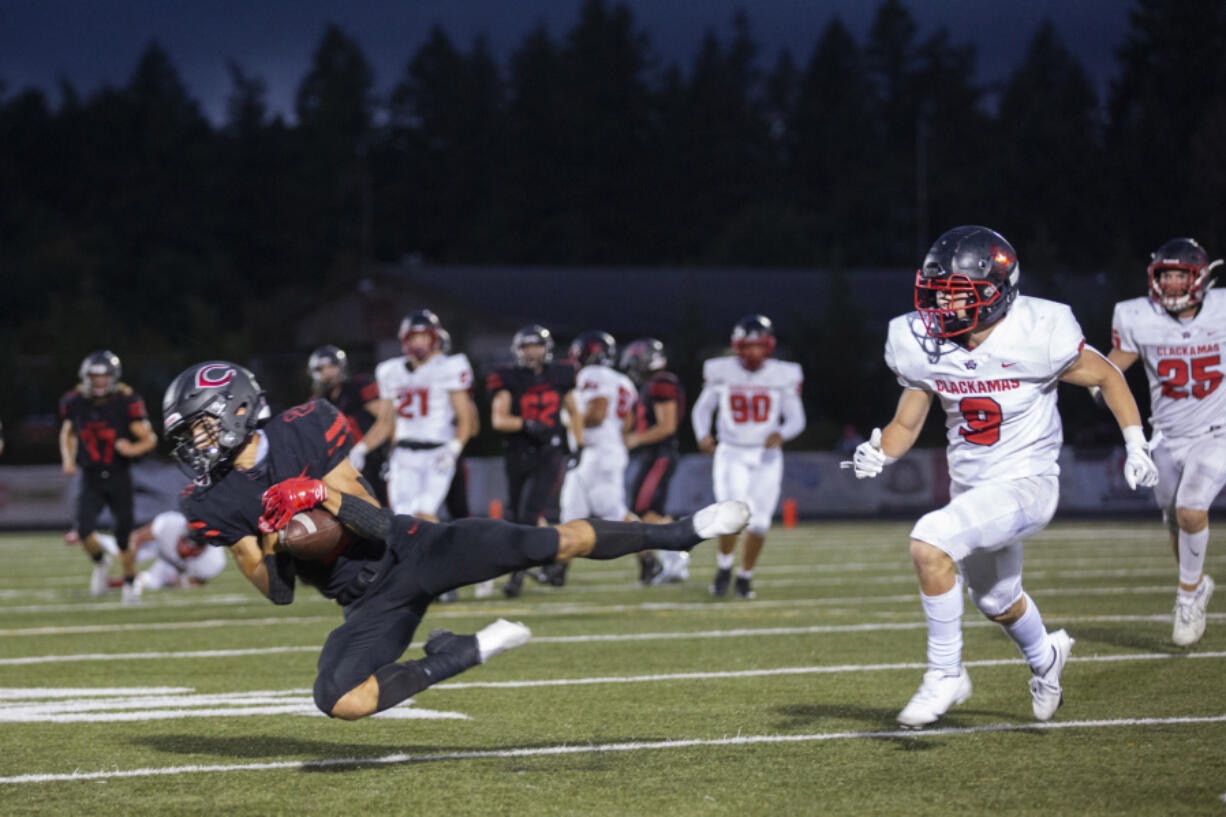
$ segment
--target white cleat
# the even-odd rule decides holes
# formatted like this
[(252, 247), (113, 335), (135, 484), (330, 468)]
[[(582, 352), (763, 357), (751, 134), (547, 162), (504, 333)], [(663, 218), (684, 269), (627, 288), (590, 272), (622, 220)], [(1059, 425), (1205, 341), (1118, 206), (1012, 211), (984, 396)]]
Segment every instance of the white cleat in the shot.
[(1068, 661), (1074, 641), (1064, 629), (1049, 634), (1055, 655), (1052, 665), (1043, 674), (1033, 674), (1029, 682), (1029, 687), (1033, 700), (1033, 715), (1039, 721), (1048, 721), (1063, 703), (1060, 679), (1063, 668)]
[(108, 590), (109, 584), (109, 570), (113, 559), (108, 555), (104, 553), (102, 559), (96, 563), (91, 576), (90, 587), (91, 596), (101, 596)]
[(510, 622), (504, 619), (498, 619), (476, 633), (480, 661), (484, 663), (493, 656), (499, 653), (522, 645), (530, 639), (532, 633), (528, 627), (519, 622)]
[(122, 604), (125, 606), (137, 606), (141, 605), (142, 588), (138, 580), (130, 584), (126, 582), (122, 585)]
[(688, 579), (691, 556), (689, 552), (683, 551), (662, 551), (657, 552), (657, 557), (662, 565), (662, 569), (651, 581), (652, 585), (683, 582)]
[(930, 670), (925, 673), (919, 689), (896, 718), (903, 727), (917, 728), (934, 723), (951, 707), (963, 703), (971, 697), (972, 687), (968, 672), (961, 666), (957, 675), (948, 675), (941, 670)]
[(713, 538), (718, 536), (736, 534), (745, 528), (749, 519), (750, 511), (748, 504), (734, 500), (724, 500), (705, 507), (694, 514), (692, 523), (697, 536), (706, 539)]
[(493, 580), (488, 580), (479, 583), (474, 586), (474, 598), (481, 599), (492, 597), (495, 592), (495, 585)]
[(1205, 574), (1191, 601), (1184, 603), (1177, 600), (1174, 609), (1174, 623), (1172, 637), (1173, 643), (1178, 646), (1189, 646), (1200, 640), (1205, 631), (1207, 606), (1213, 594), (1215, 586), (1213, 579)]

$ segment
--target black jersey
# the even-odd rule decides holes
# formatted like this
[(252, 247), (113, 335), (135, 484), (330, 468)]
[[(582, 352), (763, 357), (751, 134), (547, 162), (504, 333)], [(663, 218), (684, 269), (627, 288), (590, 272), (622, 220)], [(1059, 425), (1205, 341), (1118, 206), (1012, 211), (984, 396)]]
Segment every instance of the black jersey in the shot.
[(130, 429), (132, 423), (147, 420), (147, 413), (142, 398), (125, 384), (118, 384), (112, 392), (101, 398), (86, 397), (77, 387), (64, 394), (59, 403), (60, 419), (70, 421), (78, 439), (76, 460), (79, 467), (88, 472), (128, 467), (130, 460), (114, 451), (116, 441), (120, 439), (136, 440)]
[[(266, 451), (257, 465), (249, 470), (232, 469), (206, 487), (190, 484), (181, 495), (180, 506), (189, 523), (189, 533), (196, 542), (227, 547), (247, 536), (259, 535), (258, 525), (264, 492), (274, 484), (293, 477), (320, 479), (346, 459), (353, 442), (347, 418), (326, 400), (317, 399), (292, 408), (275, 416), (260, 429)], [(360, 571), (363, 565), (384, 558), (386, 548), (383, 543), (356, 539), (331, 561), (292, 559), (295, 574), (329, 598), (334, 598)]]
[(349, 419), (353, 438), (352, 442), (360, 441), (377, 419), (365, 407), (367, 403), (379, 399), (379, 384), (369, 375), (354, 375), (342, 382), (337, 396), (326, 398)]
[[(658, 424), (655, 409), (656, 403), (675, 401), (679, 428), (681, 418), (685, 417), (685, 391), (677, 376), (669, 372), (656, 372), (640, 386), (635, 431), (641, 433)], [(677, 446), (677, 436), (676, 432), (653, 445), (659, 446)]]
[[(502, 389), (511, 393), (511, 413), (527, 420), (536, 420), (558, 431), (554, 438), (559, 446), (565, 445), (566, 431), (560, 420), (564, 397), (575, 388), (575, 371), (569, 364), (551, 363), (539, 373), (529, 367), (509, 366), (499, 367), (486, 378), (486, 391), (492, 396)], [(524, 450), (543, 446), (520, 431), (509, 435), (507, 446), (513, 450)]]

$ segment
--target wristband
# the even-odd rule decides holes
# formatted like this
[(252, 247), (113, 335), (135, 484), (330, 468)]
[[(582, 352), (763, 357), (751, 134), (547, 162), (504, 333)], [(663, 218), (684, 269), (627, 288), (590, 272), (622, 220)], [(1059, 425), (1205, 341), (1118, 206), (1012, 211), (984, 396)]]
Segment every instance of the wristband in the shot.
[(444, 446), (449, 453), (451, 454), (453, 458), (458, 458), (463, 447), (462, 443), (457, 438), (452, 438), (445, 443)]
[(364, 457), (369, 451), (368, 447), (364, 441), (359, 441), (352, 447), (351, 452), (358, 452)]

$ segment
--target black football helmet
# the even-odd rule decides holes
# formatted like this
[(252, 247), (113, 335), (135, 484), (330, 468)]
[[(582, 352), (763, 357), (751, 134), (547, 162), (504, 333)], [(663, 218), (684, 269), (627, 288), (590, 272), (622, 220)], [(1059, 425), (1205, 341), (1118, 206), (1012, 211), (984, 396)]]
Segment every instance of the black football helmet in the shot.
[(660, 340), (653, 338), (641, 338), (633, 341), (625, 347), (620, 360), (620, 368), (633, 380), (637, 383), (643, 382), (651, 372), (662, 370), (667, 366), (667, 359), (663, 344)]
[(555, 344), (553, 336), (549, 329), (539, 324), (529, 324), (519, 329), (512, 338), (511, 349), (518, 367), (532, 367), (538, 364), (526, 356), (522, 347), (533, 345), (544, 345), (544, 353), (538, 365), (547, 365), (553, 360), (553, 352)]
[(196, 483), (206, 486), (216, 477), (223, 475), (248, 438), (270, 415), (263, 390), (252, 373), (240, 365), (224, 361), (207, 361), (190, 367), (178, 375), (166, 390), (163, 400), (163, 423), (165, 436), (171, 443), (174, 456), (190, 470)]
[[(315, 391), (319, 393), (347, 380), (349, 376), (349, 364), (346, 352), (335, 345), (325, 345), (316, 349), (311, 353), (308, 364), (308, 369)], [(335, 381), (325, 382), (321, 376), (320, 369), (327, 365), (335, 365), (338, 370)]]
[(606, 332), (595, 330), (590, 330), (582, 333), (573, 340), (569, 348), (569, 358), (577, 368), (592, 365), (612, 366), (616, 358), (616, 344), (613, 336)]
[[(440, 348), (439, 332), (442, 328), (441, 322), (436, 314), (428, 309), (418, 309), (410, 313), (403, 318), (399, 328), (398, 335), (404, 355), (417, 359), (422, 359)], [(429, 333), (433, 338), (433, 342), (428, 352), (424, 355), (412, 352), (407, 342), (409, 335), (416, 333)]]
[[(1198, 242), (1191, 238), (1176, 238), (1168, 241), (1151, 254), (1151, 262), (1148, 267), (1149, 291), (1150, 298), (1171, 312), (1179, 312), (1202, 302), (1205, 294), (1216, 282), (1208, 277), (1212, 270), (1223, 263), (1221, 259), (1210, 262), (1208, 254)], [(1160, 274), (1169, 269), (1188, 273), (1182, 280), (1168, 281)]]
[(772, 354), (776, 345), (776, 341), (772, 321), (763, 314), (748, 314), (739, 319), (734, 326), (731, 337), (731, 346), (741, 360), (742, 366), (751, 371), (761, 367), (766, 358)]
[(997, 232), (983, 226), (962, 226), (950, 230), (939, 237), (929, 250), (915, 280), (915, 303), (930, 337), (942, 339), (952, 338), (990, 325), (1004, 317), (1017, 295), (1020, 270), (1015, 251), (1009, 242)]
[[(79, 376), (82, 392), (85, 396), (98, 398), (103, 397), (113, 392), (120, 380), (122, 373), (122, 368), (120, 360), (115, 354), (108, 350), (99, 350), (90, 353), (82, 361), (79, 368)], [(109, 378), (105, 386), (95, 389), (90, 376), (104, 375)]]

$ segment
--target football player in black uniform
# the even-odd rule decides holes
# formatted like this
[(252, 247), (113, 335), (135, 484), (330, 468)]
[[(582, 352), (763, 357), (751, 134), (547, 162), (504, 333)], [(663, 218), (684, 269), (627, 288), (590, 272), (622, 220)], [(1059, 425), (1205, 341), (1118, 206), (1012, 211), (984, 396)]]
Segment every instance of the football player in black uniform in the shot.
[(127, 546), (133, 528), (134, 502), (130, 462), (155, 448), (157, 439), (148, 420), (144, 402), (128, 385), (120, 382), (122, 370), (119, 358), (110, 351), (100, 350), (86, 355), (79, 368), (79, 384), (60, 399), (61, 427), (59, 441), (63, 472), (68, 475), (82, 474), (76, 505), (76, 530), (83, 546), (95, 563), (91, 584), (92, 595), (101, 595), (108, 587), (109, 557), (103, 552), (95, 534), (97, 518), (104, 506), (109, 507), (114, 519), (114, 534), (119, 545), (124, 580), (122, 600), (126, 604), (139, 604), (140, 592), (135, 582), (135, 552)]
[[(275, 604), (290, 604), (299, 578), (342, 606), (345, 620), (328, 636), (317, 665), (314, 699), (321, 712), (352, 720), (395, 706), (424, 689), (528, 640), (527, 627), (500, 620), (471, 636), (435, 630), (426, 641), (424, 658), (399, 662), (431, 600), (445, 591), (514, 571), (579, 557), (609, 559), (649, 548), (688, 550), (704, 539), (744, 528), (749, 506), (736, 502), (717, 503), (669, 526), (579, 519), (556, 527), (521, 526), (499, 520), (468, 519), (436, 524), (408, 515), (395, 516), (380, 506), (348, 459), (351, 438), (348, 423), (329, 402), (315, 399), (271, 418), (260, 386), (248, 370), (227, 361), (210, 361), (187, 368), (168, 387), (163, 403), (165, 431), (176, 456), (195, 476), (181, 497), (181, 506), (196, 541), (230, 548), (245, 576)], [(328, 557), (312, 560), (297, 558), (277, 546), (277, 534), (296, 513), (318, 506), (335, 516), (353, 535)]]
[[(558, 522), (560, 493), (567, 455), (567, 427), (562, 421), (562, 408), (573, 418), (579, 417), (574, 401), (575, 371), (569, 364), (553, 363), (554, 339), (549, 329), (537, 324), (530, 324), (517, 331), (510, 344), (516, 365), (499, 367), (486, 378), (486, 389), (491, 398), (491, 424), (494, 429), (507, 435), (505, 463), (509, 492), (508, 516), (511, 521), (539, 525)], [(512, 575), (502, 589), (509, 598), (521, 593), (524, 572)]]
[[(685, 390), (675, 374), (666, 371), (667, 359), (662, 342), (654, 338), (642, 338), (628, 344), (622, 354), (619, 367), (640, 387), (635, 426), (624, 437), (631, 461), (630, 510), (645, 522), (656, 524), (674, 521), (665, 511), (670, 483), (679, 459), (677, 431), (679, 420), (685, 413)], [(672, 558), (683, 554), (660, 554), (659, 560), (650, 554), (643, 554), (640, 559), (640, 580), (645, 583), (683, 580), (688, 574), (688, 559)]]
[(314, 350), (309, 357), (308, 370), (312, 380), (312, 396), (325, 398), (340, 410), (349, 420), (354, 444), (350, 451), (350, 461), (372, 486), (379, 501), (386, 504), (386, 482), (382, 472), (386, 460), (387, 444), (394, 426), (394, 420), (391, 403), (380, 399), (378, 384), (371, 375), (351, 374), (347, 353), (335, 345), (325, 345)]

